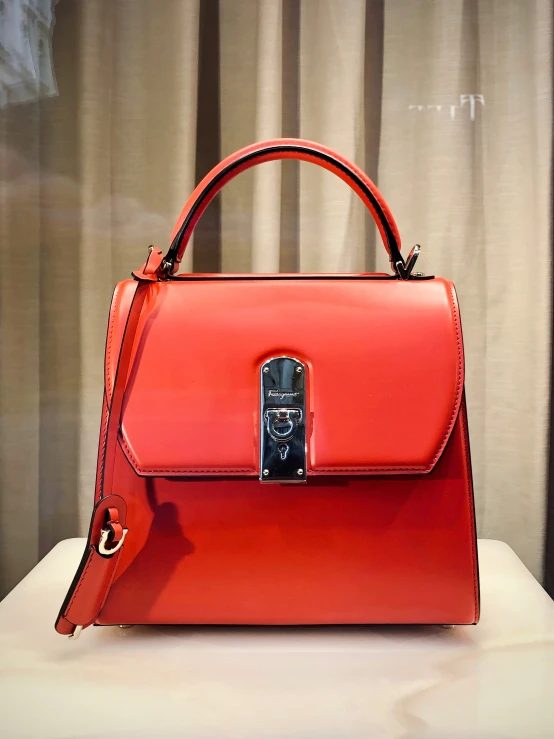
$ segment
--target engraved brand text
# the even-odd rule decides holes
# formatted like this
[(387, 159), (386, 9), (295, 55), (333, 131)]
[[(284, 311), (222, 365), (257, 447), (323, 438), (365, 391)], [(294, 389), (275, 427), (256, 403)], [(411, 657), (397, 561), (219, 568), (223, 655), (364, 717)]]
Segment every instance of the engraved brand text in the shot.
[(290, 398), (298, 396), (300, 393), (296, 391), (290, 391), (268, 390), (268, 397), (276, 397), (282, 400), (286, 398)]

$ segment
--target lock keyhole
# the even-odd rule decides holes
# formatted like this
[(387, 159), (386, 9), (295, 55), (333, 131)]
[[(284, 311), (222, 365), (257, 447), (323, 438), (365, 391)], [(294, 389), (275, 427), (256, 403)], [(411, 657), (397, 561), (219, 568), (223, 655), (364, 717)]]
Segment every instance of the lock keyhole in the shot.
[(285, 460), (287, 456), (289, 451), (289, 447), (288, 444), (282, 443), (280, 444), (279, 444), (277, 448), (279, 452), (282, 461), (284, 461)]

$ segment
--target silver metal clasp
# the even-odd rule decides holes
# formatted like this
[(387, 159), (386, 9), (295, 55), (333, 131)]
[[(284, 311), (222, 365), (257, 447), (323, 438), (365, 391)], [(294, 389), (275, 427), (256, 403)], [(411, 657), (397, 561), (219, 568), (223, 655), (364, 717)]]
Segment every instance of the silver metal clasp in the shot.
[(109, 548), (106, 545), (108, 541), (111, 531), (107, 528), (102, 528), (100, 538), (98, 545), (98, 553), (105, 557), (110, 557), (118, 551), (123, 545), (126, 536), (128, 532), (128, 529), (124, 528), (123, 529), (122, 537), (113, 547)]
[(421, 246), (417, 243), (410, 252), (405, 262), (398, 261), (394, 266), (394, 268), (399, 277), (404, 280), (408, 280), (412, 273), (413, 269), (421, 251)]
[(75, 626), (72, 633), (68, 635), (68, 638), (72, 640), (72, 641), (76, 641), (79, 637), (83, 629), (83, 625), (75, 625)]
[(302, 410), (295, 408), (270, 408), (265, 411), (264, 415), (267, 431), (274, 440), (279, 441), (288, 441), (294, 436), (299, 424), (302, 420)]
[(264, 482), (299, 482), (306, 481), (306, 432), (305, 428), (306, 406), (306, 366), (294, 357), (281, 356), (265, 361), (260, 370), (261, 402), (261, 419), (260, 480)]

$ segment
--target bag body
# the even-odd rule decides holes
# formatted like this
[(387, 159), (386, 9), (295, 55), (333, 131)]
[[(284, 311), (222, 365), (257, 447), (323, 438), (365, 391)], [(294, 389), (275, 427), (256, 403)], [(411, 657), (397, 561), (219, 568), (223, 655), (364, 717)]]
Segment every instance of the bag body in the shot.
[[(289, 139), (252, 145), (223, 161), (197, 187), (180, 217), (168, 255), (152, 247), (147, 261), (132, 279), (117, 284), (110, 311), (106, 347), (105, 386), (94, 510), (85, 554), (57, 619), (57, 631), (74, 636), (89, 624), (472, 624), (479, 619), (479, 594), (473, 495), (465, 400), (463, 344), (455, 289), (449, 281), (412, 273), (417, 251), (404, 261), (394, 220), (376, 187), (357, 167), (333, 152), (312, 142)], [(180, 275), (175, 273), (195, 224), (212, 197), (230, 178), (255, 163), (289, 157), (312, 161), (334, 171), (357, 192), (374, 216), (391, 259), (393, 274), (313, 275)]]

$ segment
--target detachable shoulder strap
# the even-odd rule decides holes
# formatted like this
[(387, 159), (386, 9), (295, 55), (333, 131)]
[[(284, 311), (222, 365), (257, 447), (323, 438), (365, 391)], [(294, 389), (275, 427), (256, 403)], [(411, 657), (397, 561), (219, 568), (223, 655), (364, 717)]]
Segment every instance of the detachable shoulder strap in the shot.
[(129, 310), (121, 344), (112, 394), (108, 412), (106, 447), (101, 474), (101, 496), (94, 509), (84, 554), (57, 618), (55, 628), (60, 633), (76, 639), (81, 630), (95, 622), (105, 602), (115, 575), (128, 529), (126, 527), (127, 512), (125, 500), (114, 489), (114, 472), (124, 395), (138, 326), (147, 293), (163, 255), (159, 249), (151, 249), (150, 257), (139, 273), (134, 273), (137, 282), (135, 291)]

